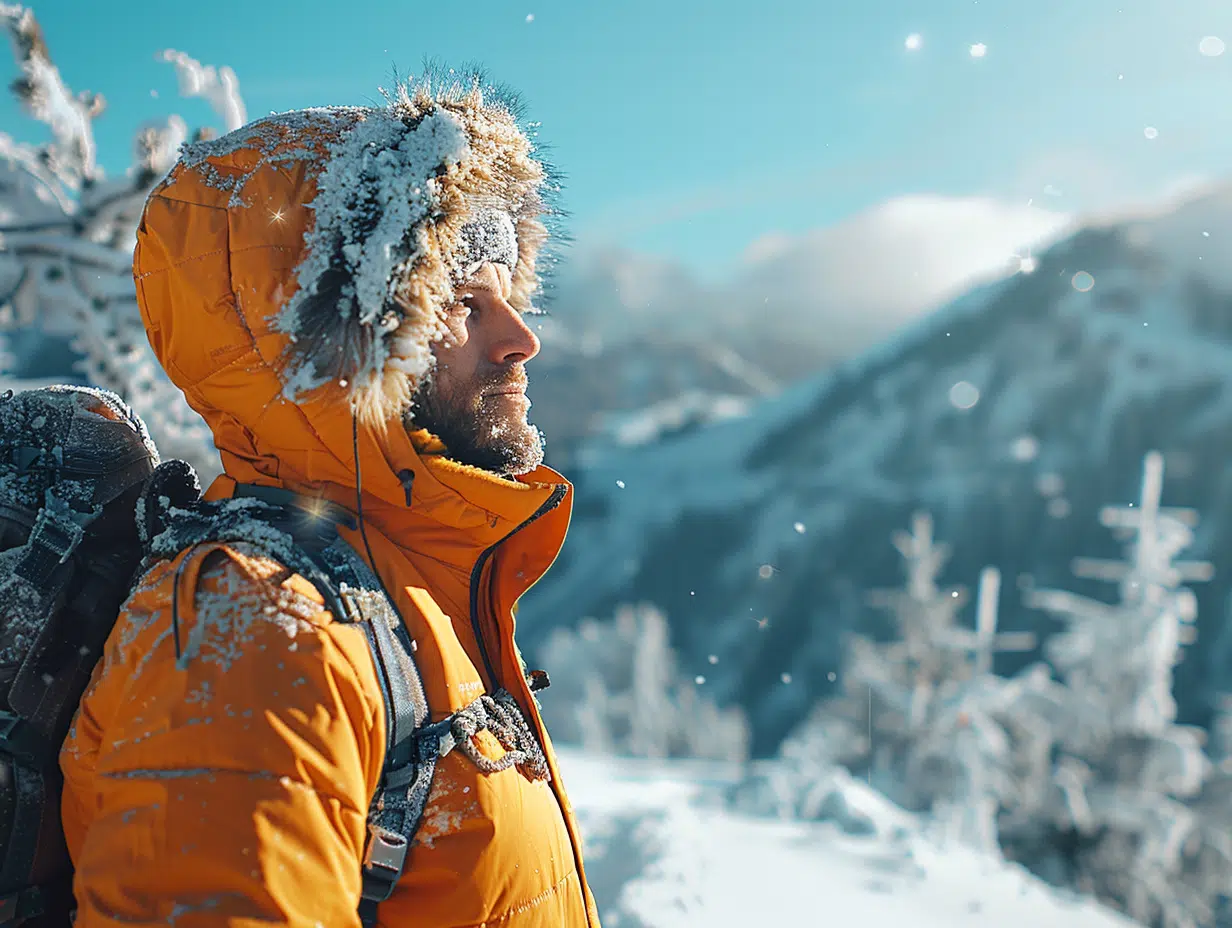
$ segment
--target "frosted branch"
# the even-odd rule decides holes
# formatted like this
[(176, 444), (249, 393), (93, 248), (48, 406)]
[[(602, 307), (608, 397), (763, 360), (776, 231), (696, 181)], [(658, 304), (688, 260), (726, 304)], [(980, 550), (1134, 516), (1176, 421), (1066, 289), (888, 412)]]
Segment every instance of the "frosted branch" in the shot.
[(204, 98), (224, 121), (225, 131), (229, 132), (242, 126), (247, 122), (246, 108), (240, 94), (238, 77), (230, 67), (224, 66), (217, 68), (211, 65), (205, 65), (183, 52), (168, 48), (159, 55), (160, 59), (172, 63), (176, 70), (181, 96)]
[(48, 149), (56, 173), (73, 188), (82, 180), (93, 180), (97, 173), (95, 145), (91, 121), (104, 110), (105, 102), (101, 95), (83, 92), (75, 96), (65, 84), (52, 61), (40, 27), (31, 11), (19, 4), (0, 4), (0, 15), (8, 29), (17, 62), (23, 74), (13, 85), (14, 92), (32, 116), (50, 127), (55, 142)]

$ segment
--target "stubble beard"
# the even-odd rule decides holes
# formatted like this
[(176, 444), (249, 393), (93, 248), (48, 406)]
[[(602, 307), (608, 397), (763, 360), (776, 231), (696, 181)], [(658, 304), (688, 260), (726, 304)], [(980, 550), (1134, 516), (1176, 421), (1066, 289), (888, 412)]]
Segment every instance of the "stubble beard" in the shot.
[(506, 477), (518, 476), (531, 472), (544, 462), (543, 434), (528, 422), (523, 409), (510, 410), (509, 406), (519, 401), (484, 395), (507, 386), (526, 382), (521, 370), (497, 369), (489, 375), (452, 388), (441, 388), (436, 378), (430, 376), (418, 389), (406, 421), (407, 428), (425, 429), (441, 440), (450, 459)]

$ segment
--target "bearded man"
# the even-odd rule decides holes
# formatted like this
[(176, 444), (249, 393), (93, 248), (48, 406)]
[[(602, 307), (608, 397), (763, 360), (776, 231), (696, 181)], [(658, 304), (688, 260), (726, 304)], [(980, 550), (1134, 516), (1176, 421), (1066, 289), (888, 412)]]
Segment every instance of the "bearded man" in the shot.
[(338, 532), (372, 568), (408, 634), (433, 722), (499, 693), (527, 748), (519, 755), (486, 729), (439, 757), (418, 832), (394, 884), (373, 892), (368, 805), (381, 786), (387, 729), (381, 679), (362, 631), (330, 613), (319, 590), (256, 542), (196, 544), (149, 569), (126, 604), (61, 753), (64, 829), (75, 867), (76, 928), (123, 925), (252, 926), (425, 928), (598, 928), (598, 918), (583, 875), (578, 832), (514, 636), (514, 604), (556, 558), (568, 524), (572, 489), (542, 462), (541, 435), (527, 422), (526, 371), (540, 344), (527, 320), (539, 285), (555, 188), (509, 96), (474, 77), (405, 86), (386, 106), (309, 110), (268, 117), (216, 140), (189, 145), (144, 208), (133, 264), (138, 298), (150, 342), (166, 372), (212, 429), (225, 471), (205, 493), (209, 501), (280, 492), (348, 515)]

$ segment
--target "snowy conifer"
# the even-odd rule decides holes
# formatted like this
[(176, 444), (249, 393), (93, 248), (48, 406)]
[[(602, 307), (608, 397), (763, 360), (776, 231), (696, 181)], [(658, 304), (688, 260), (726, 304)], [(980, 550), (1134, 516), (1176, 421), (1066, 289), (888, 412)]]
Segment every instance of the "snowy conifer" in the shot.
[(552, 687), (542, 695), (542, 713), (555, 741), (580, 745), (591, 751), (652, 758), (685, 757), (743, 761), (747, 754), (749, 734), (743, 713), (738, 709), (721, 709), (701, 694), (701, 678), (691, 679), (682, 674), (668, 640), (667, 618), (652, 605), (620, 607), (611, 621), (584, 619), (576, 630), (556, 628), (539, 655), (551, 673)]
[(996, 626), (1001, 577), (995, 567), (982, 571), (975, 627), (959, 623), (966, 596), (963, 588), (941, 588), (937, 580), (949, 552), (934, 540), (930, 517), (917, 513), (911, 533), (897, 532), (892, 540), (904, 559), (906, 582), (902, 589), (872, 593), (870, 603), (891, 611), (899, 637), (886, 643), (854, 635), (847, 650), (841, 695), (822, 703), (786, 742), (761, 791), (776, 807), (765, 811), (811, 817), (811, 800), (837, 766), (845, 767), (909, 810), (931, 813), (941, 830), (953, 839), (996, 855), (998, 810), (1018, 797), (1020, 772), (1040, 755), (1035, 727), (1018, 717), (1048, 690), (1047, 677), (1036, 670), (1009, 681), (991, 673), (994, 652), (1034, 647), (1034, 636), (998, 633)]
[[(61, 376), (112, 389), (140, 413), (165, 456), (184, 457), (208, 476), (219, 469), (208, 428), (164, 375), (148, 344), (137, 307), (132, 274), (132, 253), (137, 223), (148, 192), (170, 168), (188, 134), (183, 119), (172, 115), (164, 125), (144, 125), (134, 136), (134, 161), (122, 176), (108, 178), (97, 161), (92, 122), (106, 107), (100, 94), (73, 91), (63, 82), (32, 12), (20, 5), (0, 3), (0, 22), (7, 29), (22, 76), (12, 86), (27, 113), (50, 129), (50, 141), (36, 146), (0, 132), (0, 325), (10, 330), (37, 328), (48, 334), (69, 338), (80, 359), (77, 375), (64, 371)], [(162, 57), (175, 65), (184, 95), (206, 97), (224, 117), (229, 130), (246, 119), (233, 72), (205, 67), (180, 52), (167, 52)]]
[(1062, 713), (1052, 731), (1054, 760), (1049, 787), (1037, 793), (1038, 804), (1004, 831), (1018, 858), (1047, 877), (1100, 897), (1145, 924), (1184, 928), (1209, 925), (1221, 897), (1232, 885), (1232, 855), (1227, 841), (1228, 809), (1212, 809), (1212, 795), (1228, 793), (1212, 780), (1212, 768), (1203, 748), (1204, 732), (1175, 724), (1176, 706), (1172, 696), (1172, 669), (1181, 657), (1181, 646), (1194, 638), (1195, 598), (1184, 582), (1209, 579), (1213, 568), (1205, 562), (1180, 562), (1175, 559), (1191, 542), (1194, 511), (1160, 508), (1164, 469), (1162, 455), (1153, 451), (1145, 457), (1141, 495), (1138, 505), (1103, 509), (1101, 523), (1129, 538), (1125, 561), (1077, 560), (1075, 574), (1118, 583), (1120, 600), (1113, 604), (1059, 590), (1037, 590), (1028, 597), (1029, 604), (1052, 613), (1069, 626), (1048, 642), (1048, 655), (1061, 681)]

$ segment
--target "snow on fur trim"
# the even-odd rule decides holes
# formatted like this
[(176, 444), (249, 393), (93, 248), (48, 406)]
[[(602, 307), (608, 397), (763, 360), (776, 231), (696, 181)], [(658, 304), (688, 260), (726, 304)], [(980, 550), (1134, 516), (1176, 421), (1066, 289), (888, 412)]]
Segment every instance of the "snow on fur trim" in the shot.
[[(512, 305), (528, 313), (542, 288), (541, 273), (549, 223), (558, 213), (548, 204), (558, 187), (520, 122), (520, 107), (515, 96), (474, 73), (457, 75), (439, 70), (399, 86), (384, 106), (304, 110), (268, 117), (218, 139), (186, 147), (182, 161), (213, 185), (233, 190), (230, 206), (242, 206), (245, 181), (264, 165), (304, 161), (315, 174), (316, 194), (308, 206), (314, 213), (289, 296), (274, 324), (290, 338), (281, 373), (286, 395), (293, 401), (326, 387), (341, 387), (363, 422), (377, 427), (402, 417), (433, 367), (432, 343), (444, 335), (445, 312), (455, 301), (455, 290), (482, 260), (512, 260)], [(255, 149), (260, 157), (246, 175), (218, 171), (206, 160), (242, 149)]]
[(392, 370), (420, 381), (429, 372), (431, 355), (428, 345), (439, 330), (433, 315), (400, 312), (396, 298), (401, 278), (428, 250), (423, 232), (425, 220), (441, 209), (438, 176), (462, 162), (469, 150), (465, 128), (454, 114), (437, 109), (409, 126), (390, 109), (370, 111), (328, 147), (316, 180), (317, 194), (308, 205), (315, 215), (296, 274), (298, 287), (282, 309), (276, 326), (293, 338), (285, 376), (286, 394), (293, 399), (332, 380), (349, 381), (357, 392)]

